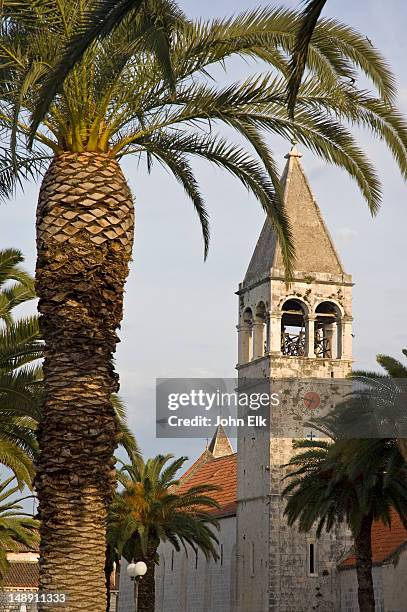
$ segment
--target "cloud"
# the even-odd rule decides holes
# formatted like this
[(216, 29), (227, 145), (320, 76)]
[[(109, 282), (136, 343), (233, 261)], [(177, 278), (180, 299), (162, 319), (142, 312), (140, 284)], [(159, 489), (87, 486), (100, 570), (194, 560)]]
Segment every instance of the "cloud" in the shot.
[(341, 228), (340, 228), (335, 231), (335, 235), (339, 243), (346, 244), (358, 237), (359, 233), (356, 229), (351, 228), (347, 227), (343, 227)]

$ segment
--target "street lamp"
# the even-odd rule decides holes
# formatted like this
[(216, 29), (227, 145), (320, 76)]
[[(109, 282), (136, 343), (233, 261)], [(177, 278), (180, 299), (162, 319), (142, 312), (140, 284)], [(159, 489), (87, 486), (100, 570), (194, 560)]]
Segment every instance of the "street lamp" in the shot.
[(134, 594), (135, 608), (135, 612), (138, 612), (138, 596), (139, 580), (146, 574), (147, 570), (147, 565), (142, 561), (135, 562), (137, 563), (132, 562), (127, 566), (126, 571), (127, 575), (134, 581)]

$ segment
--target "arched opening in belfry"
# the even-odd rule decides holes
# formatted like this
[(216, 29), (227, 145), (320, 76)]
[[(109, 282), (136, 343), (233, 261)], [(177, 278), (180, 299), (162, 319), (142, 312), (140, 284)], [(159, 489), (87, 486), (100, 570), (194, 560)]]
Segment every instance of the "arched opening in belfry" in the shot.
[(315, 310), (316, 317), (315, 320), (314, 345), (315, 357), (322, 358), (335, 359), (341, 357), (341, 313), (337, 305), (328, 301), (320, 303)]
[(306, 353), (306, 317), (305, 306), (299, 300), (293, 299), (289, 299), (282, 305), (281, 332), (281, 354), (289, 356), (304, 356)]
[(253, 357), (254, 359), (262, 357), (267, 353), (267, 345), (266, 322), (266, 308), (264, 302), (260, 301), (256, 307), (255, 311), (255, 315), (253, 323)]
[(242, 314), (242, 318), (240, 330), (240, 363), (248, 363), (253, 357), (253, 313), (251, 308), (246, 308)]

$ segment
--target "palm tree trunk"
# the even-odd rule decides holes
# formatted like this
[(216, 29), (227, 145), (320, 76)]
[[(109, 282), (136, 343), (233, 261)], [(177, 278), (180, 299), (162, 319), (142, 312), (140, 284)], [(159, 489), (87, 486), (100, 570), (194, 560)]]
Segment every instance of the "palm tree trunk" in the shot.
[(146, 556), (143, 556), (142, 560), (147, 564), (147, 573), (139, 580), (138, 607), (138, 612), (154, 612), (155, 608), (155, 559), (157, 551), (156, 545), (148, 548)]
[(112, 559), (112, 552), (108, 544), (106, 547), (105, 567), (104, 569), (105, 575), (106, 597), (107, 601), (106, 602), (106, 612), (110, 612), (111, 602), (111, 583), (112, 573), (114, 569), (114, 563)]
[(358, 585), (358, 600), (360, 612), (375, 612), (375, 604), (372, 571), (372, 548), (371, 535), (373, 518), (370, 514), (363, 517), (359, 533), (354, 536), (356, 562), (356, 566)]
[[(113, 453), (117, 443), (117, 426), (109, 395), (118, 390), (118, 378), (111, 361), (118, 341), (116, 333), (122, 318), (123, 291), (132, 249), (134, 214), (131, 194), (117, 161), (104, 154), (90, 153), (63, 153), (53, 160), (43, 180), (37, 210), (37, 258), (36, 287), (39, 298), (40, 325), (45, 343), (44, 377), (45, 381), (45, 398), (42, 421), (39, 430), (40, 455), (36, 478), (41, 524), (40, 571), (40, 590), (67, 593), (68, 602), (64, 612), (106, 612), (106, 592), (104, 576), (107, 508), (115, 489), (115, 477)], [(43, 605), (41, 610), (54, 610), (55, 606)]]

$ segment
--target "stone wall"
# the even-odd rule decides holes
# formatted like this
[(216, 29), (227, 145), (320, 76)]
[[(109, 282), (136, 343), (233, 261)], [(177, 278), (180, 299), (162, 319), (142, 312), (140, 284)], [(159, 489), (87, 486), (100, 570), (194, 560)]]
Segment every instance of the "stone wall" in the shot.
[[(218, 552), (220, 558), (216, 563), (212, 560), (207, 561), (201, 552), (196, 556), (194, 551), (188, 547), (188, 556), (184, 551), (176, 552), (170, 543), (161, 543), (159, 550), (160, 562), (156, 570), (156, 612), (235, 612), (234, 602), (235, 596), (236, 517), (232, 516), (219, 519), (220, 530), (217, 536), (219, 541)], [(133, 586), (126, 573), (127, 562), (122, 559), (120, 577), (120, 588), (118, 612), (134, 612), (133, 595)]]

